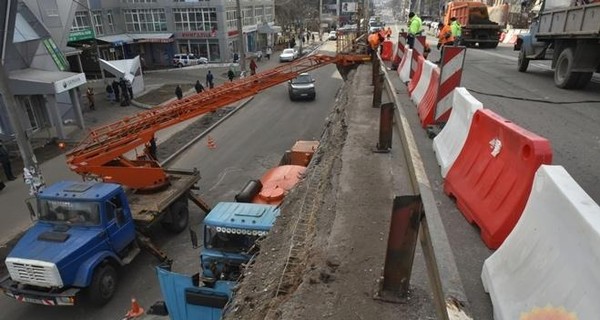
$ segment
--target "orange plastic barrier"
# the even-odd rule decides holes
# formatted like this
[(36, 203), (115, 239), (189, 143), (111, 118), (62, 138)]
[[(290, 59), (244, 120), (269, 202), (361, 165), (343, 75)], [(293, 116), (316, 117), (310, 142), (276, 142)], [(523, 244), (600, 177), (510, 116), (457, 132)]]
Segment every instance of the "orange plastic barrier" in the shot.
[(551, 164), (552, 154), (550, 142), (546, 139), (528, 131), (505, 119), (488, 109), (479, 109), (474, 115), (465, 144), (447, 175), (444, 184), (444, 193), (455, 197), (457, 206), (467, 220), (479, 226), (482, 239), (489, 248), (496, 249), (502, 244), (520, 218), (530, 193), (535, 172), (541, 164)]
[(417, 108), (418, 113), (422, 127), (425, 128), (429, 125), (434, 125), (434, 118), (435, 108), (439, 87), (439, 82), (440, 72), (439, 68), (434, 68), (432, 72), (428, 87), (424, 97), (418, 105)]
[(381, 59), (384, 61), (390, 61), (392, 60), (393, 50), (393, 42), (389, 40), (386, 39), (382, 44)]

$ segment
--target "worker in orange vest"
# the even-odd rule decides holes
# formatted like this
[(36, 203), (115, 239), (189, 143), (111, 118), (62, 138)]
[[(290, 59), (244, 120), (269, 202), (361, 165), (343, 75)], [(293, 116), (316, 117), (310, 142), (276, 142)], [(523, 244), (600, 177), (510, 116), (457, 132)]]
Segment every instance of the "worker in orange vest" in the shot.
[(367, 39), (369, 44), (368, 49), (368, 54), (370, 55), (377, 51), (377, 46), (378, 48), (380, 42), (379, 35), (377, 31), (373, 31), (368, 37), (368, 39)]
[[(450, 46), (454, 44), (454, 39), (455, 41), (454, 35), (453, 37), (452, 32), (450, 24), (445, 25), (441, 23), (439, 25), (440, 31), (438, 35), (438, 40), (437, 49), (439, 50), (445, 46), (450, 45)], [(440, 59), (434, 63), (440, 63), (442, 54), (440, 50)]]

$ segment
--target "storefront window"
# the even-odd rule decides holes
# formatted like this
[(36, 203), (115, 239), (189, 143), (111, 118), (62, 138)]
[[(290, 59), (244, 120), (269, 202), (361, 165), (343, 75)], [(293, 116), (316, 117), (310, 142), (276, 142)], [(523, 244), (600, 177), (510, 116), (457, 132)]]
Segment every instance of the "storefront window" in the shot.
[(209, 61), (213, 62), (217, 62), (221, 61), (221, 56), (219, 47), (219, 43), (217, 39), (207, 39), (205, 40), (191, 40), (179, 43), (179, 53), (191, 53), (199, 57), (206, 57)]
[(175, 8), (173, 9), (175, 25), (177, 31), (212, 31), (217, 29), (217, 19), (216, 8), (189, 8), (179, 9)]

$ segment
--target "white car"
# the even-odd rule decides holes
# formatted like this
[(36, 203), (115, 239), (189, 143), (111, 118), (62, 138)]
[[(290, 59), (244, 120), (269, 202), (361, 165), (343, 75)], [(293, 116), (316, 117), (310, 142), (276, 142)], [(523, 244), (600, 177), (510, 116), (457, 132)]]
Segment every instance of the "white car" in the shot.
[(330, 31), (329, 35), (328, 36), (328, 40), (336, 40), (337, 38), (337, 32), (335, 31)]
[(173, 66), (181, 68), (182, 67), (201, 64), (205, 64), (208, 63), (208, 59), (204, 57), (197, 57), (193, 55), (195, 54), (175, 54), (172, 62)]
[(284, 49), (282, 53), (280, 54), (279, 58), (280, 62), (288, 61), (292, 61), (296, 59), (298, 57), (298, 53), (295, 49), (289, 48), (288, 49)]

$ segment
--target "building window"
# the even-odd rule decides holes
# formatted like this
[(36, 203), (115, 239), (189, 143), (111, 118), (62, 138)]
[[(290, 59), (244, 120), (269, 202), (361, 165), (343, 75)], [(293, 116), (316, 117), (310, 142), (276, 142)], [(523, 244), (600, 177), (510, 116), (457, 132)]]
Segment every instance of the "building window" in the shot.
[(126, 31), (129, 32), (150, 32), (167, 31), (166, 16), (164, 9), (129, 9), (124, 11)]
[(226, 11), (227, 29), (228, 31), (235, 30), (237, 30), (237, 11), (235, 10), (228, 10)]
[(255, 20), (255, 24), (261, 24), (263, 21), (264, 10), (263, 7), (256, 7), (254, 11)]
[(102, 12), (98, 10), (99, 11), (93, 11), (93, 17), (94, 21), (95, 33), (97, 35), (103, 35), (104, 33), (103, 23), (102, 16)]
[(271, 6), (265, 6), (265, 21), (268, 23), (273, 22), (273, 7)]
[(114, 25), (114, 21), (113, 17), (112, 12), (111, 10), (108, 10), (106, 14), (107, 22), (107, 26), (108, 32), (109, 34), (113, 34), (115, 32)]
[(251, 8), (246, 8), (242, 10), (243, 26), (254, 25), (253, 13), (253, 9)]
[(75, 18), (74, 18), (72, 27), (71, 28), (71, 32), (75, 31), (79, 31), (87, 29), (91, 27), (91, 25), (88, 12), (86, 11), (77, 11), (75, 14)]
[(207, 2), (211, 0), (209, 0), (173, 0), (173, 2)]
[(215, 39), (197, 39), (199, 40), (180, 41), (178, 47), (180, 52), (185, 52), (194, 54), (196, 56), (205, 57), (209, 59), (209, 61), (216, 62), (220, 62), (221, 58), (219, 46), (219, 41)]
[(217, 29), (217, 17), (216, 8), (192, 8), (178, 9), (174, 8), (173, 11), (174, 12), (175, 28), (178, 31), (212, 31)]

